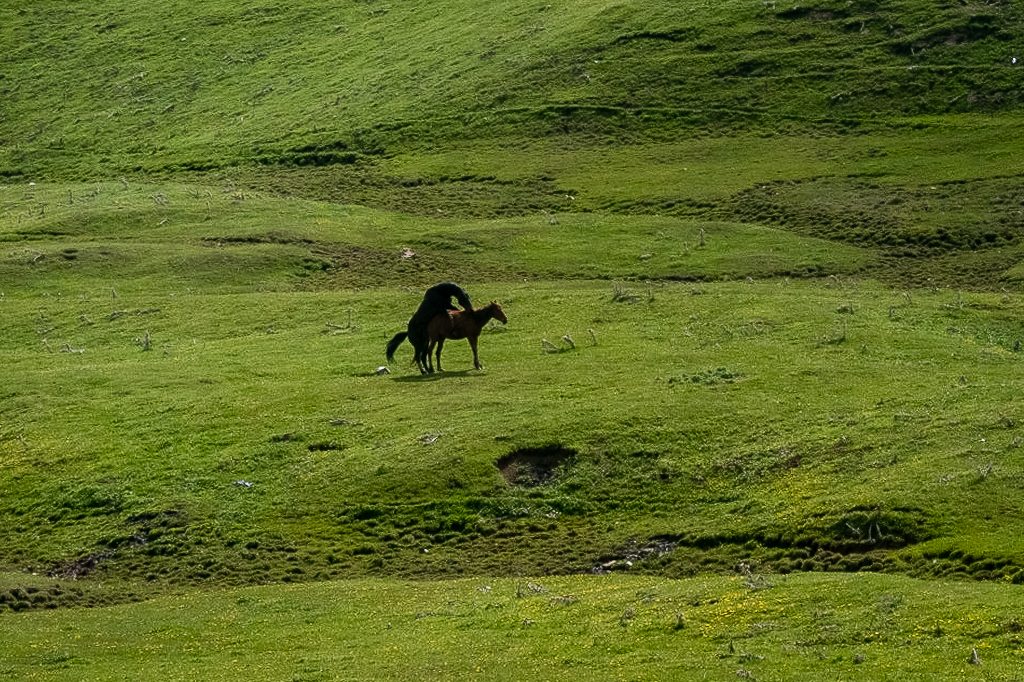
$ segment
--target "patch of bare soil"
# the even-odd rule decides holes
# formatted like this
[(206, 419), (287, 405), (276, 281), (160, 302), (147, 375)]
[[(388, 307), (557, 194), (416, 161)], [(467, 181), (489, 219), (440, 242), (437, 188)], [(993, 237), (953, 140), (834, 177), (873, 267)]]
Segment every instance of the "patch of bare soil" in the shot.
[(518, 449), (498, 459), (496, 465), (504, 478), (510, 486), (530, 488), (546, 484), (556, 477), (561, 467), (575, 458), (577, 452), (573, 449), (557, 444), (552, 444), (538, 447)]

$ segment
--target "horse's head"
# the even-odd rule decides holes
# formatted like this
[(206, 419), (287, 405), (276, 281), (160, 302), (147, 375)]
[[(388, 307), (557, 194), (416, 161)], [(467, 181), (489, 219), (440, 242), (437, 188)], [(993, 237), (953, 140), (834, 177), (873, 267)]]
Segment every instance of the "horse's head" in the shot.
[(497, 302), (493, 301), (487, 306), (490, 311), (493, 318), (498, 320), (504, 324), (507, 324), (507, 317), (504, 312), (500, 305)]

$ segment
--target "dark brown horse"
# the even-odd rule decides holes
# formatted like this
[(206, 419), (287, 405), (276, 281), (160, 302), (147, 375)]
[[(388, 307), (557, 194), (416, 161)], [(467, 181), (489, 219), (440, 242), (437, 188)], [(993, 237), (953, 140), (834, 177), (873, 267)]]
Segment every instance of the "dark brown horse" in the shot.
[[(436, 345), (436, 370), (441, 372), (441, 354), (445, 339), (468, 339), (473, 355), (475, 369), (482, 369), (478, 354), (477, 342), (482, 329), (492, 318), (507, 324), (507, 318), (500, 305), (493, 301), (488, 305), (478, 309), (455, 311), (449, 313), (436, 315), (427, 326), (428, 344), (426, 359), (429, 364), (432, 353)], [(431, 365), (430, 372), (434, 369)]]

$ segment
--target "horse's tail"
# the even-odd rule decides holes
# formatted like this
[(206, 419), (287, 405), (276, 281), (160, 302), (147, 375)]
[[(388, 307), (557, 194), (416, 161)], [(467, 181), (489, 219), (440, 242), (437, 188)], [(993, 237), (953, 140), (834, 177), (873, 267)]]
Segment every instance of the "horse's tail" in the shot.
[(394, 354), (398, 347), (407, 337), (407, 332), (400, 332), (391, 339), (387, 345), (386, 351), (386, 355), (388, 362), (394, 362)]
[(473, 305), (467, 292), (457, 285), (454, 285), (456, 290), (455, 296), (456, 298), (465, 310), (473, 310)]

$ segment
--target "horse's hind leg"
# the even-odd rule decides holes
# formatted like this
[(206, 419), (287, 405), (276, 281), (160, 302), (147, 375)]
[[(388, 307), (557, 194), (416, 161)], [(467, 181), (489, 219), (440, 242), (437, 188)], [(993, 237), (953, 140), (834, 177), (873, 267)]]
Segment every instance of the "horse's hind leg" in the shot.
[(432, 360), (432, 353), (435, 342), (429, 339), (423, 350), (423, 359), (428, 373), (434, 373), (434, 368)]
[(428, 368), (431, 373), (435, 370), (432, 360), (432, 356), (436, 343), (432, 338), (428, 343), (424, 355), (425, 360), (428, 364)]
[(421, 346), (415, 348), (415, 361), (422, 375), (430, 372), (427, 362), (424, 357), (425, 355), (429, 357), (426, 348)]
[(442, 338), (437, 341), (436, 346), (436, 370), (439, 372), (443, 371), (441, 365), (441, 355), (444, 343), (444, 339)]

